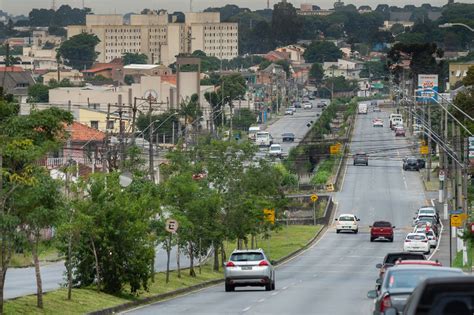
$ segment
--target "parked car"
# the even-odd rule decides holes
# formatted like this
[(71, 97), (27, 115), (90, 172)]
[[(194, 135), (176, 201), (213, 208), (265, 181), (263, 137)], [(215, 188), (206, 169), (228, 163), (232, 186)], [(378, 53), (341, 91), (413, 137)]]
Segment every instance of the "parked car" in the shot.
[(363, 165), (368, 166), (368, 156), (366, 153), (360, 152), (358, 153), (356, 153), (353, 157), (353, 165)]
[(397, 126), (395, 129), (395, 136), (398, 137), (405, 137), (406, 133), (404, 128), (400, 126)]
[(317, 108), (322, 108), (326, 107), (326, 103), (322, 102), (318, 102), (317, 104)]
[[(456, 275), (456, 276), (428, 278), (419, 284), (411, 294), (403, 310), (403, 315), (416, 315), (423, 314), (444, 315), (448, 314), (465, 315), (470, 315), (474, 314), (474, 277), (465, 275)], [(397, 309), (391, 308), (387, 310), (386, 314), (397, 315)]]
[(429, 227), (427, 225), (427, 227), (414, 230), (414, 233), (424, 233), (428, 239), (428, 243), (429, 243), (431, 248), (435, 248), (437, 245), (438, 240), (436, 235), (433, 230)]
[(423, 215), (429, 216), (433, 216), (437, 217), (439, 216), (436, 209), (434, 207), (430, 206), (422, 206), (424, 207), (420, 207), (415, 213), (416, 216), (425, 216)]
[(280, 144), (272, 144), (269, 148), (269, 156), (272, 157), (281, 157), (282, 155), (282, 149)]
[(287, 110), (286, 108), (285, 115), (293, 115), (294, 113), (292, 109), (288, 108)]
[(426, 260), (426, 258), (423, 254), (419, 253), (407, 252), (393, 252), (385, 255), (384, 259), (383, 259), (382, 263), (377, 264), (376, 266), (379, 270), (379, 278), (382, 278), (386, 270), (391, 267), (394, 266), (397, 261), (412, 260), (422, 260), (422, 261)]
[(304, 103), (303, 104), (303, 109), (312, 109), (313, 107), (311, 103), (310, 102), (306, 102)]
[(400, 265), (412, 265), (431, 266), (440, 267), (443, 265), (437, 260), (400, 260), (396, 261), (395, 265), (399, 266)]
[(435, 213), (427, 213), (423, 214), (420, 214), (412, 218), (414, 219), (413, 223), (413, 226), (417, 225), (418, 222), (422, 222), (423, 221), (431, 223), (432, 225), (436, 225), (439, 224), (439, 218), (437, 214)]
[(295, 102), (294, 101), (293, 106), (296, 108), (302, 108), (301, 102), (297, 102), (299, 101)]
[(368, 292), (367, 297), (374, 299), (374, 305), (373, 314), (375, 315), (386, 314), (387, 309), (393, 308), (401, 314), (410, 295), (415, 289), (417, 285), (427, 278), (453, 276), (462, 276), (463, 274), (462, 270), (454, 268), (426, 266), (401, 265), (390, 268), (385, 274), (383, 279), (378, 279), (380, 286), (380, 291), (372, 290)]
[(395, 225), (394, 227), (390, 222), (386, 221), (376, 221), (370, 226), (370, 241), (372, 242), (376, 240), (377, 239), (382, 238), (387, 240), (391, 242), (393, 242), (394, 232)]
[(359, 217), (358, 219), (354, 214), (341, 214), (338, 218), (334, 219), (337, 221), (336, 226), (336, 233), (340, 233), (342, 231), (351, 231), (357, 234), (358, 232), (358, 221), (360, 221)]
[(423, 233), (408, 233), (406, 237), (404, 242), (403, 249), (404, 251), (413, 252), (421, 252), (425, 254), (429, 254), (430, 252), (430, 244), (428, 243), (428, 239), (426, 235)]
[(282, 142), (294, 142), (295, 138), (295, 137), (294, 133), (283, 133), (282, 136)]
[(408, 158), (403, 159), (403, 170), (408, 171), (408, 170), (419, 171), (420, 168), (417, 159), (412, 157), (408, 157)]
[(379, 106), (377, 105), (376, 104), (373, 108), (373, 112), (381, 112), (381, 110)]
[(438, 237), (439, 235), (439, 230), (438, 226), (435, 222), (435, 221), (434, 217), (430, 217), (430, 219), (424, 219), (416, 223), (413, 231), (415, 231), (419, 229), (424, 229), (428, 228), (434, 231), (434, 232)]
[(236, 286), (264, 286), (266, 291), (270, 291), (275, 289), (275, 271), (270, 260), (269, 260), (262, 249), (255, 249), (251, 250), (234, 250), (230, 256), (229, 260), (226, 264), (224, 269), (225, 287), (226, 292), (234, 291)]

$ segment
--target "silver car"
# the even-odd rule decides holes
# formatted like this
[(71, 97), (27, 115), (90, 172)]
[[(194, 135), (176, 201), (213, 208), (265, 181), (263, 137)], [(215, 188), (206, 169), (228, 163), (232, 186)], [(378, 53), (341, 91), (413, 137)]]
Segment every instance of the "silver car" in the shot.
[(275, 289), (275, 270), (270, 261), (262, 249), (255, 249), (253, 250), (234, 250), (224, 268), (225, 286), (225, 291), (228, 292), (234, 291), (236, 286), (264, 286), (266, 291), (270, 291)]

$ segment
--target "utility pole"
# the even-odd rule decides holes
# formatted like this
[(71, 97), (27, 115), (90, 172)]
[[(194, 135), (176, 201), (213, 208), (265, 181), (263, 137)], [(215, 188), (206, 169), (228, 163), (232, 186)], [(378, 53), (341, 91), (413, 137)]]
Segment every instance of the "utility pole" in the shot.
[[(444, 151), (443, 148), (442, 150), (438, 144), (439, 152), (439, 172), (442, 172), (444, 169), (445, 158), (447, 158), (447, 156)], [(440, 178), (439, 183), (439, 203), (442, 203), (444, 199), (444, 193), (443, 195), (444, 189), (444, 182)], [(440, 116), (440, 121), (441, 137), (443, 134), (443, 118), (444, 115), (443, 112)], [(446, 138), (444, 138), (443, 141), (446, 142)], [(445, 176), (444, 180), (446, 178), (446, 174)]]
[[(110, 118), (110, 111), (111, 105), (109, 102), (107, 105), (106, 128), (105, 142), (106, 150), (106, 158), (105, 158), (107, 165), (106, 167), (107, 173), (110, 172), (111, 166), (110, 145), (109, 130), (110, 124), (109, 126)], [(102, 166), (105, 167), (105, 165)]]
[(428, 155), (428, 164), (427, 179), (428, 183), (431, 179), (432, 164), (431, 151), (431, 125), (432, 127), (431, 120), (431, 105), (428, 101), (427, 105), (428, 115), (428, 126), (430, 126), (430, 128), (428, 131), (429, 134), (428, 139), (428, 150), (429, 148)]
[(123, 112), (122, 95), (120, 94), (118, 95), (119, 119), (119, 137), (120, 155), (121, 167), (123, 167), (125, 160), (125, 150), (124, 139), (124, 135), (125, 129), (124, 131), (123, 116)]
[(136, 114), (138, 109), (137, 108), (137, 98), (135, 97), (133, 102), (132, 113), (132, 145), (135, 145), (135, 141), (136, 137), (135, 132), (136, 134)]

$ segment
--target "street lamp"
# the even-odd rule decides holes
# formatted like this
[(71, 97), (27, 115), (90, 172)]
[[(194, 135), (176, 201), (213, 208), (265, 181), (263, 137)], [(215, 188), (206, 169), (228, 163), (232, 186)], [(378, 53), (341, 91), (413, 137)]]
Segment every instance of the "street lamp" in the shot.
[(439, 25), (440, 28), (449, 28), (455, 26), (461, 26), (466, 28), (472, 32), (474, 32), (474, 29), (467, 25), (463, 23), (447, 23)]

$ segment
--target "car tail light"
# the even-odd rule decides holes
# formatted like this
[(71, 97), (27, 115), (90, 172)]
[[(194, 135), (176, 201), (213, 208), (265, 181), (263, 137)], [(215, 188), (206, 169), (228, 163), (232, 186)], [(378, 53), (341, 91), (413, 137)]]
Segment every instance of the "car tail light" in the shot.
[(406, 238), (405, 242), (411, 242), (411, 240), (407, 239)]
[(226, 265), (226, 267), (235, 267), (235, 264), (233, 262), (229, 261)]
[(389, 308), (392, 306), (390, 297), (389, 295), (385, 295), (382, 299), (381, 303), (380, 304), (380, 312), (384, 312)]
[(422, 242), (427, 243), (429, 241), (426, 239), (424, 240), (422, 240)]
[(264, 260), (260, 262), (259, 265), (260, 266), (269, 266), (269, 263), (265, 260)]

